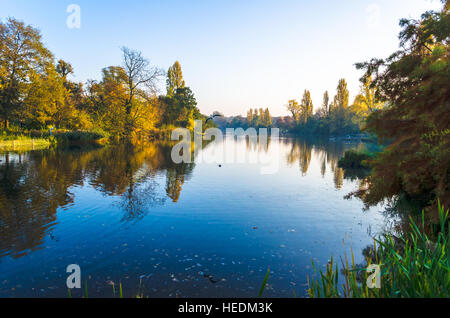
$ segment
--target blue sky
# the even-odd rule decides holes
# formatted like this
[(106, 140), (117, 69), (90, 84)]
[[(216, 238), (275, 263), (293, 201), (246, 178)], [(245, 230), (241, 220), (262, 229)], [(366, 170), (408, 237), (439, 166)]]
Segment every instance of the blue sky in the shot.
[[(398, 48), (399, 19), (403, 17), (417, 18), (424, 11), (441, 7), (438, 0), (221, 0), (163, 0), (153, 1), (131, 0), (124, 1), (110, 0), (0, 0), (0, 20), (12, 16), (40, 29), (43, 35), (43, 40), (56, 57), (69, 61), (75, 68), (75, 80), (99, 79), (103, 67), (121, 64), (120, 46), (125, 46), (142, 51), (152, 64), (167, 69), (176, 59), (181, 62), (186, 83), (193, 89), (202, 112), (208, 115), (217, 109), (227, 115), (245, 114), (250, 107), (269, 107), (273, 115), (287, 115), (286, 106), (288, 99), (301, 99), (304, 89), (311, 90), (315, 108), (320, 106), (323, 92), (328, 89), (332, 98), (339, 79), (343, 77), (347, 79), (352, 97), (358, 93), (360, 72), (354, 69), (354, 63), (388, 55)], [(66, 10), (69, 4), (78, 4), (81, 9), (81, 29), (71, 29), (66, 26), (68, 14)]]

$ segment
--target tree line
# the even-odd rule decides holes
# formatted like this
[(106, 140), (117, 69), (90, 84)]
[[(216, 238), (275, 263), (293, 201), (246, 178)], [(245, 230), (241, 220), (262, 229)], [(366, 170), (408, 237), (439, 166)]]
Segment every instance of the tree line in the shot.
[(300, 102), (296, 100), (290, 100), (286, 106), (291, 116), (281, 117), (272, 117), (268, 108), (265, 109), (261, 108), (250, 109), (247, 113), (246, 117), (238, 116), (216, 119), (216, 123), (222, 128), (230, 127), (235, 128), (239, 127), (246, 128), (252, 127), (257, 128), (270, 128), (275, 127), (294, 134), (327, 135), (335, 135), (358, 134), (365, 126), (365, 120), (373, 113), (382, 109), (386, 106), (386, 102), (383, 102), (376, 96), (377, 88), (372, 86), (372, 78), (370, 75), (361, 83), (360, 91), (351, 105), (349, 101), (349, 91), (347, 87), (347, 83), (345, 79), (341, 79), (338, 84), (335, 97), (331, 101), (327, 90), (324, 94), (321, 106), (315, 112), (310, 90), (305, 90), (302, 98)]
[(258, 127), (256, 128), (263, 127), (268, 128), (272, 126), (272, 118), (269, 109), (267, 108), (264, 110), (263, 108), (255, 109), (250, 109), (247, 113), (247, 123), (249, 127)]
[[(42, 36), (38, 30), (10, 17), (5, 23), (0, 23), (0, 119), (3, 130), (13, 129), (24, 130), (30, 129), (45, 130), (51, 128), (71, 130), (86, 130), (98, 132), (110, 137), (125, 138), (137, 135), (147, 135), (163, 131), (171, 126), (192, 128), (194, 120), (206, 118), (199, 112), (194, 94), (184, 81), (180, 63), (176, 61), (166, 74), (161, 68), (152, 65), (140, 52), (122, 47), (122, 65), (105, 67), (102, 71), (102, 79), (98, 81), (90, 80), (85, 84), (71, 81), (68, 77), (75, 72), (71, 64), (63, 60), (56, 61), (54, 55), (42, 44)], [(166, 77), (167, 94), (158, 96), (158, 83)]]
[(376, 87), (371, 87), (372, 79), (369, 77), (362, 83), (359, 94), (355, 98), (352, 104), (350, 105), (348, 85), (345, 79), (340, 79), (336, 91), (334, 98), (330, 101), (329, 91), (324, 91), (322, 104), (315, 113), (310, 91), (306, 89), (300, 102), (296, 100), (290, 100), (287, 105), (287, 109), (292, 115), (290, 121), (282, 117), (277, 123), (279, 127), (295, 133), (321, 135), (343, 135), (360, 133), (364, 126), (365, 119), (371, 114), (383, 108), (386, 104), (376, 99)]
[[(334, 97), (330, 99), (329, 91), (324, 93), (322, 103), (315, 113), (310, 91), (305, 90), (301, 101), (290, 100), (286, 107), (292, 116), (272, 118), (272, 127), (278, 127), (285, 131), (302, 134), (325, 135), (342, 135), (363, 132), (377, 137), (380, 143), (388, 146), (368, 162), (372, 172), (361, 181), (360, 188), (348, 197), (355, 196), (361, 198), (368, 207), (385, 202), (396, 211), (409, 211), (413, 208), (418, 210), (437, 211), (438, 201), (448, 207), (450, 203), (450, 84), (449, 48), (450, 38), (450, 0), (440, 0), (443, 4), (442, 10), (425, 12), (420, 19), (402, 19), (400, 23), (401, 31), (399, 35), (400, 49), (384, 59), (375, 58), (370, 61), (356, 64), (356, 68), (364, 71), (361, 81), (360, 91), (351, 104), (346, 79), (339, 80)], [(235, 117), (229, 123), (257, 126), (258, 122), (254, 118), (262, 118), (261, 112), (248, 111), (247, 118)]]

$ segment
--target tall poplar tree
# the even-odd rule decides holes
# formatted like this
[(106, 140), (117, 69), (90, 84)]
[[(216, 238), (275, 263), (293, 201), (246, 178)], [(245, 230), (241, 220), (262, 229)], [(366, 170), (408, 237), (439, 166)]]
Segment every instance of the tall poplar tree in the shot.
[(313, 103), (311, 97), (311, 95), (309, 90), (305, 90), (304, 93), (300, 106), (301, 110), (301, 120), (303, 123), (307, 123), (310, 118), (312, 118), (313, 114)]
[(186, 87), (185, 86), (185, 81), (183, 80), (183, 76), (181, 66), (181, 64), (177, 61), (169, 68), (167, 76), (167, 96), (172, 97), (176, 94), (177, 90), (177, 89)]

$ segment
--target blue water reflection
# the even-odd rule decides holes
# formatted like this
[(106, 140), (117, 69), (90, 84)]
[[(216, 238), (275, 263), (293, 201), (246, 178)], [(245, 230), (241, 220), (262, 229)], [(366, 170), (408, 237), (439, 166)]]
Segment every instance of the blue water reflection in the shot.
[[(65, 268), (70, 264), (80, 264), (82, 271), (83, 286), (87, 282), (89, 297), (113, 297), (112, 283), (122, 283), (125, 296), (132, 297), (140, 292), (149, 297), (255, 297), (269, 266), (272, 272), (265, 295), (271, 297), (288, 297), (305, 295), (307, 276), (312, 274), (311, 260), (324, 267), (331, 255), (341, 257), (354, 251), (358, 262), (362, 260), (361, 250), (371, 243), (371, 237), (381, 230), (384, 220), (377, 210), (362, 211), (363, 204), (356, 200), (344, 200), (344, 196), (357, 188), (358, 174), (347, 174), (336, 164), (346, 149), (364, 146), (327, 141), (285, 138), (279, 141), (272, 141), (265, 149), (244, 140), (228, 142), (226, 147), (231, 147), (238, 153), (252, 156), (264, 152), (269, 156), (279, 156), (279, 170), (274, 174), (262, 175), (260, 163), (218, 163), (196, 158), (195, 163), (175, 165), (170, 158), (171, 145), (159, 143), (138, 147), (125, 146), (96, 149), (71, 149), (0, 155), (0, 297), (67, 297)], [(223, 149), (223, 144), (209, 144), (200, 155), (210, 159)], [(84, 290), (71, 292), (74, 297), (84, 296)]]

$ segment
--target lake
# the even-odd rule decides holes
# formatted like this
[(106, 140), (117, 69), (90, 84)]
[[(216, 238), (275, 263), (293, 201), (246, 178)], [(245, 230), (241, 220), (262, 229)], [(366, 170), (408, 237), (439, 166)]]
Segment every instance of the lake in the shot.
[[(0, 297), (68, 297), (66, 266), (77, 263), (81, 268), (83, 289), (72, 291), (72, 297), (83, 297), (86, 285), (89, 297), (113, 297), (113, 281), (117, 286), (121, 281), (125, 297), (134, 297), (140, 292), (149, 297), (256, 297), (269, 267), (271, 274), (264, 295), (268, 297), (306, 296), (307, 276), (313, 274), (312, 260), (319, 269), (324, 267), (332, 255), (338, 260), (353, 251), (357, 262), (363, 262), (362, 250), (373, 242), (371, 238), (383, 230), (386, 221), (379, 208), (363, 211), (363, 203), (356, 199), (347, 200), (343, 197), (358, 187), (358, 173), (347, 173), (336, 166), (346, 149), (366, 147), (362, 144), (328, 140), (280, 138), (265, 145), (254, 144), (248, 140), (227, 138), (225, 143), (210, 143), (196, 155), (192, 163), (174, 164), (171, 158), (171, 144), (157, 143), (138, 147), (124, 146), (97, 148), (76, 148), (36, 151), (22, 154), (0, 153)], [(274, 173), (262, 174), (265, 163), (254, 159), (260, 156), (275, 159), (277, 164)], [(245, 160), (236, 162), (220, 159), (223, 150), (245, 156)]]

